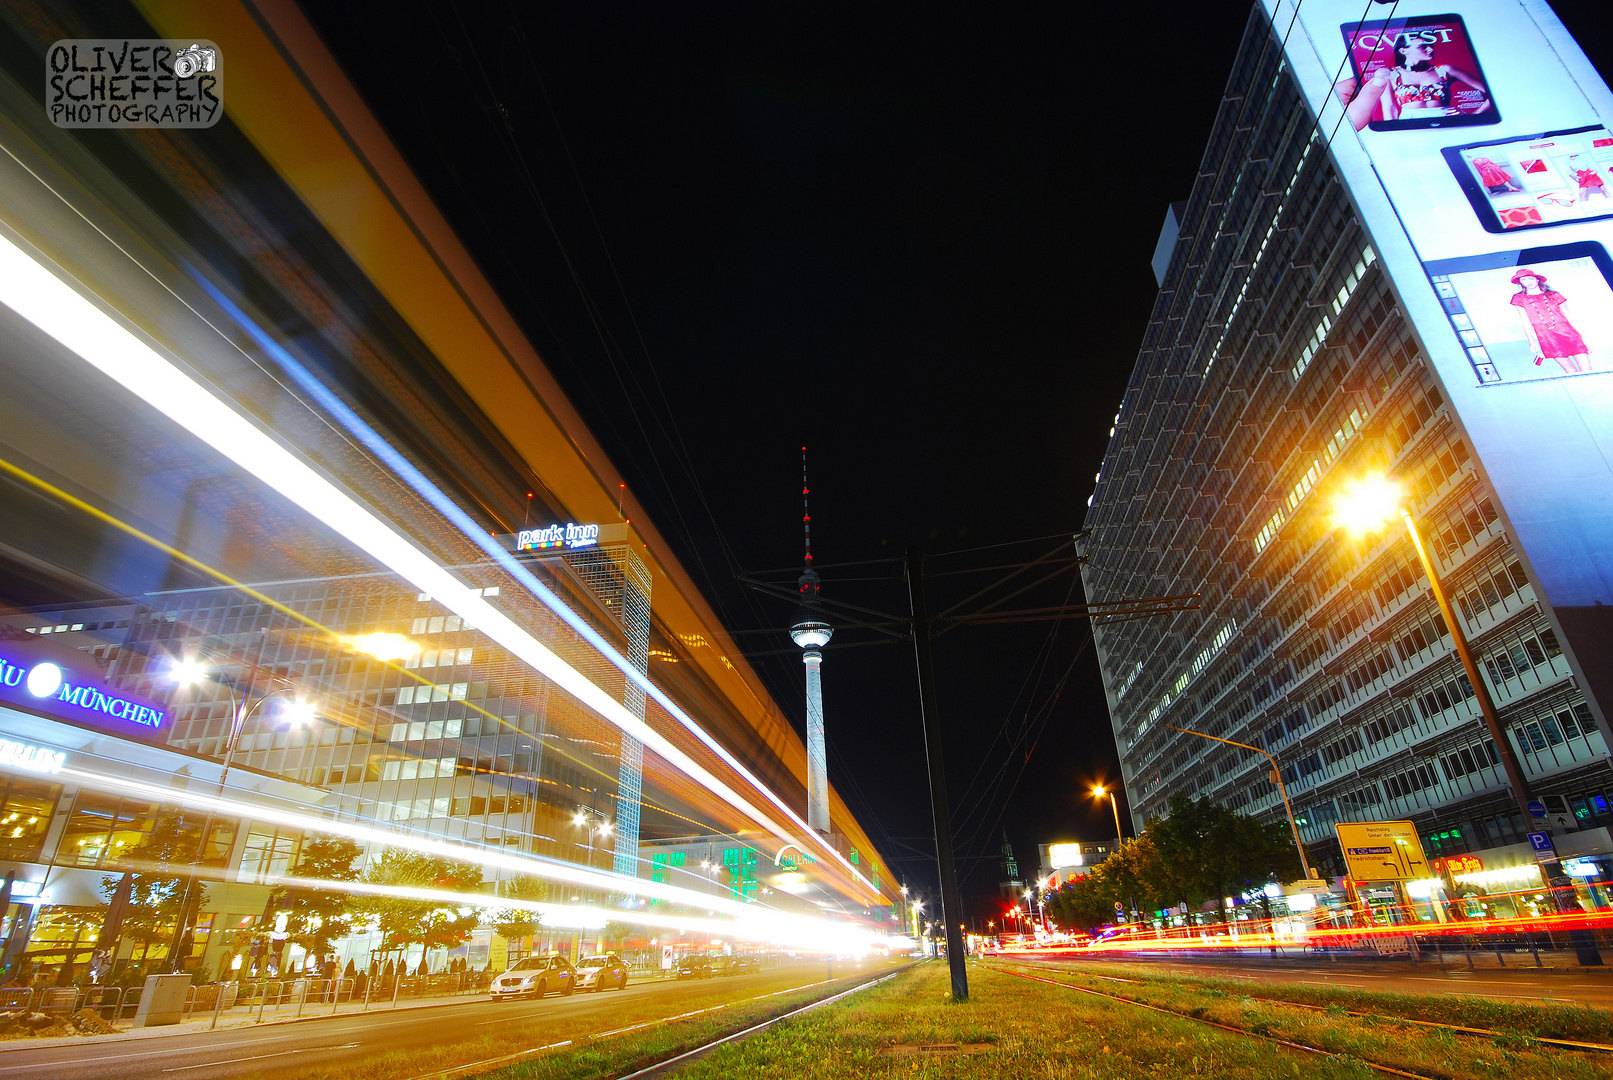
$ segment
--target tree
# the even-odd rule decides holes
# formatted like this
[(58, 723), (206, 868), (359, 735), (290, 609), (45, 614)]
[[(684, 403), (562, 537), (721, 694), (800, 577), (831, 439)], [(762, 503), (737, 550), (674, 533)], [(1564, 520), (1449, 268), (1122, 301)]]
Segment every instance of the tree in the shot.
[(1303, 875), (1288, 829), (1282, 824), (1265, 825), (1204, 798), (1193, 799), (1179, 793), (1170, 800), (1168, 816), (1149, 820), (1140, 837), (1121, 846), (1087, 876), (1054, 892), (1048, 913), (1061, 926), (1091, 928), (1114, 920), (1116, 902), (1125, 910), (1150, 911), (1185, 903), (1191, 911), (1207, 902), (1262, 887), (1268, 880), (1291, 881)]
[[(334, 941), (350, 933), (355, 896), (347, 891), (322, 889), (300, 885), (276, 889), (274, 909), (287, 914), (287, 940), (300, 946), (311, 956), (323, 957), (333, 951)], [(362, 853), (362, 847), (350, 840), (337, 837), (317, 837), (304, 842), (294, 873), (301, 878), (334, 881), (354, 881), (360, 876), (352, 866)]]
[[(458, 904), (391, 894), (373, 894), (356, 898), (353, 910), (371, 917), (382, 936), (382, 950), (401, 952), (418, 943), (426, 949), (457, 946), (469, 938), (479, 921), (475, 915), (458, 915)], [(453, 860), (399, 849), (387, 849), (378, 860), (373, 861), (362, 878), (367, 884), (473, 894), (483, 886), (480, 868)]]
[[(162, 808), (149, 835), (120, 859), (133, 871), (129, 900), (123, 915), (121, 935), (150, 945), (169, 942), (179, 923), (204, 905), (208, 887), (192, 880), (191, 871), (201, 843), (202, 819), (176, 808)], [(104, 921), (118, 887), (119, 877), (104, 877), (99, 888), (107, 902), (100, 910)]]
[[(511, 907), (491, 910), (486, 917), (493, 930), (507, 940), (523, 939), (536, 933), (541, 925), (541, 913), (522, 907)], [(499, 884), (498, 895), (508, 899), (531, 902), (541, 902), (547, 900), (549, 893), (548, 884), (540, 879), (526, 875), (519, 875)]]

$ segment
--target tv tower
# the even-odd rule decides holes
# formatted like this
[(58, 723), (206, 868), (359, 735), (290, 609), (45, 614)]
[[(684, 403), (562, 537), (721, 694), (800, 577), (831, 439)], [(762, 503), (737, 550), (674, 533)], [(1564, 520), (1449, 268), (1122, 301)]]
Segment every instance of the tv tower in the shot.
[(805, 542), (805, 569), (799, 579), (800, 603), (790, 635), (803, 652), (806, 674), (808, 776), (808, 825), (822, 835), (831, 832), (820, 671), (822, 659), (821, 648), (829, 642), (834, 630), (824, 618), (819, 602), (820, 578), (813, 566), (810, 534), (809, 489), (807, 484), (806, 449), (803, 445), (803, 519)]

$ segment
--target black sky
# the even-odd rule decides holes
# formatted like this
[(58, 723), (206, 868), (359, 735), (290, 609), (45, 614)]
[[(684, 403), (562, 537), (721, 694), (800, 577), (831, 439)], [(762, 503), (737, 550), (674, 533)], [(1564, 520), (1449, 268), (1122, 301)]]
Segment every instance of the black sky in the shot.
[[(800, 561), (799, 446), (810, 446), (814, 549), (821, 564), (891, 557), (913, 542), (936, 553), (1077, 530), (1156, 290), (1149, 263), (1167, 203), (1187, 197), (1249, 9), (1242, 5), (736, 5), (522, 4), (400, 0), (374, 5), (337, 0), (310, 6), (311, 17), (633, 487), (732, 628), (787, 622), (789, 610), (742, 593), (732, 574)], [(994, 852), (1006, 827), (1025, 873), (1034, 873), (1037, 842), (1113, 836), (1112, 816), (1082, 794), (1092, 780), (1119, 776), (1095, 659), (1074, 654), (1085, 628), (1071, 623), (1049, 644), (1047, 626), (959, 629), (936, 642), (946, 750), (968, 894), (996, 895)], [(902, 875), (933, 895), (933, 867), (904, 846), (930, 831), (910, 646), (830, 651), (824, 667), (832, 778)], [(1017, 738), (1073, 659), (1073, 672), (1028, 760), (992, 741), (1004, 726)], [(790, 655), (756, 660), (786, 710), (802, 714), (800, 660)], [(835, 580), (871, 571), (825, 569), (827, 596), (901, 604), (899, 585)], [(1606, 48), (1580, 3), (1558, 9), (1605, 73)], [(970, 813), (969, 779), (1005, 776)], [(746, 635), (748, 648), (780, 649), (784, 640)]]

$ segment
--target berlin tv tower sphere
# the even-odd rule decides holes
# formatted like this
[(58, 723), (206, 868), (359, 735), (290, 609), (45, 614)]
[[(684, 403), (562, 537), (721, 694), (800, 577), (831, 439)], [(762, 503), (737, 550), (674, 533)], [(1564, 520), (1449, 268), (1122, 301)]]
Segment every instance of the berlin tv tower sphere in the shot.
[(799, 580), (802, 603), (797, 613), (797, 620), (789, 632), (793, 641), (805, 650), (819, 648), (829, 643), (834, 629), (823, 619), (816, 602), (819, 589), (819, 577), (815, 570), (808, 569), (801, 576)]

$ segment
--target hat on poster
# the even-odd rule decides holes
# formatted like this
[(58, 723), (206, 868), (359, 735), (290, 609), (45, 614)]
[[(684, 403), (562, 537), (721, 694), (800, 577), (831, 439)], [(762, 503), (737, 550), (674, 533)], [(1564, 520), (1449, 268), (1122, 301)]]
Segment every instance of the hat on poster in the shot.
[(1511, 279), (1512, 284), (1521, 284), (1521, 279), (1528, 277), (1532, 277), (1542, 284), (1547, 281), (1547, 277), (1543, 274), (1535, 271), (1529, 268), (1520, 268), (1514, 274)]

